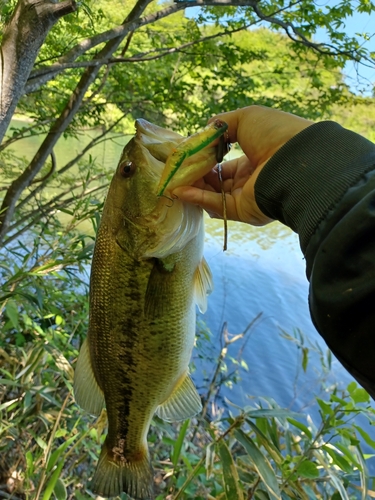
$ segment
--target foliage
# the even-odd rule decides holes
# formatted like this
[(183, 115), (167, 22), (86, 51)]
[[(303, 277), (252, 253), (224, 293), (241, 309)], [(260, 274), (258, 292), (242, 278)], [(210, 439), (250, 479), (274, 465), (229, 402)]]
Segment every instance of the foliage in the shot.
[[(29, 243), (32, 252), (25, 258), (22, 244), (14, 254), (14, 267), (2, 266), (2, 290), (0, 300), (2, 307), (0, 356), (1, 360), (0, 403), (0, 481), (4, 498), (44, 500), (55, 497), (59, 500), (91, 498), (89, 484), (105, 433), (105, 412), (95, 421), (77, 407), (72, 397), (73, 370), (80, 342), (85, 335), (87, 312), (86, 264), (91, 252), (91, 239), (62, 230), (58, 237), (47, 234), (43, 242), (37, 238)], [(272, 399), (260, 398), (243, 409), (232, 407), (224, 414), (220, 410), (215, 418), (207, 412), (217, 393), (210, 388), (220, 386), (226, 379), (219, 376), (227, 372), (226, 365), (234, 362), (227, 358), (227, 345), (244, 336), (229, 337), (223, 327), (224, 343), (214, 376), (206, 388), (203, 415), (178, 425), (167, 424), (155, 416), (149, 435), (150, 454), (155, 468), (155, 487), (158, 499), (216, 499), (220, 500), (269, 499), (363, 499), (375, 494), (372, 479), (368, 473), (367, 462), (374, 455), (375, 443), (370, 432), (375, 423), (375, 410), (371, 407), (368, 394), (353, 382), (342, 392), (333, 389), (325, 399), (317, 398), (315, 403), (321, 417), (316, 422), (308, 415), (297, 414), (281, 407)], [(304, 370), (310, 353), (300, 332), (295, 338), (298, 346), (303, 348), (302, 365)], [(201, 342), (211, 334), (202, 324), (198, 336)], [(230, 378), (239, 381), (241, 363)], [(60, 249), (63, 245), (69, 250), (63, 256)]]
[[(129, 2), (114, 0), (110, 2), (88, 0), (79, 3), (75, 12), (61, 18), (49, 32), (39, 52), (17, 106), (17, 111), (31, 120), (30, 125), (16, 130), (11, 127), (1, 146), (0, 165), (6, 165), (0, 188), (3, 206), (0, 210), (0, 240), (10, 243), (13, 239), (71, 203), (70, 190), (83, 199), (91, 194), (91, 189), (98, 187), (97, 176), (101, 174), (84, 155), (112, 132), (133, 133), (133, 121), (140, 116), (161, 125), (176, 129), (183, 133), (190, 133), (201, 127), (212, 114), (254, 103), (277, 107), (310, 118), (319, 119), (330, 113), (334, 104), (350, 104), (358, 101), (345, 84), (341, 71), (347, 59), (372, 65), (372, 56), (365, 51), (360, 38), (352, 39), (344, 33), (345, 20), (356, 11), (370, 14), (374, 9), (372, 2), (362, 1), (354, 5), (348, 0), (332, 6), (320, 7), (310, 0), (287, 3), (282, 0), (268, 0), (261, 3), (244, 0), (240, 6), (233, 6), (229, 0), (215, 7), (215, 0), (198, 10), (192, 11), (196, 1), (167, 3), (144, 0)], [(65, 165), (53, 164), (55, 142), (61, 137), (79, 137), (83, 128), (100, 130), (100, 136), (76, 153), (76, 157)], [(43, 139), (34, 158), (22, 159), (20, 139), (36, 135)], [(17, 3), (2, 2), (0, 9), (0, 23), (6, 25)], [(326, 30), (331, 43), (321, 44), (314, 42), (314, 35), (321, 29)], [(78, 186), (74, 184), (78, 167), (82, 175)], [(123, 30), (116, 39), (111, 34), (114, 28)], [(21, 174), (27, 175), (29, 180), (24, 187)], [(59, 192), (52, 200), (51, 192)]]
[[(103, 439), (104, 413), (95, 423), (76, 406), (72, 398), (72, 377), (79, 346), (86, 333), (88, 313), (88, 269), (104, 193), (114, 165), (108, 173), (93, 152), (95, 146), (133, 132), (132, 123), (139, 116), (188, 134), (203, 125), (211, 114), (253, 103), (269, 105), (315, 119), (340, 117), (347, 125), (367, 134), (374, 119), (368, 100), (353, 95), (345, 84), (341, 71), (346, 60), (374, 62), (357, 41), (349, 38), (344, 31), (345, 20), (354, 10), (373, 13), (374, 5), (366, 0), (353, 4), (347, 0), (324, 8), (309, 0), (285, 4), (284, 0), (243, 1), (241, 6), (208, 5), (188, 17), (181, 3), (88, 0), (79, 3), (78, 11), (63, 18), (51, 29), (38, 55), (16, 110), (29, 122), (21, 127), (11, 124), (0, 148), (0, 194), (3, 201), (26, 171), (32, 174), (15, 203), (15, 211), (3, 237), (0, 268), (0, 497), (42, 500), (92, 497), (88, 487)], [(270, 400), (260, 400), (245, 409), (235, 409), (233, 414), (209, 415), (208, 409), (223, 384), (234, 387), (246, 365), (245, 360), (227, 358), (226, 347), (234, 340), (226, 336), (215, 372), (205, 389), (203, 417), (174, 427), (155, 418), (149, 437), (158, 499), (196, 498), (239, 499), (305, 498), (310, 499), (364, 498), (375, 494), (365, 466), (375, 446), (368, 430), (354, 418), (360, 416), (367, 426), (374, 426), (374, 412), (364, 391), (351, 383), (344, 394), (334, 390), (325, 400), (318, 399), (320, 422), (287, 411)], [(81, 147), (62, 163), (56, 160), (56, 143), (47, 139), (74, 138)], [(24, 154), (21, 138), (37, 138), (39, 151), (33, 159)], [(6, 26), (18, 1), (0, 2), (0, 22)], [(114, 28), (123, 30), (117, 47), (104, 58), (102, 51), (112, 42), (109, 34)], [(313, 42), (313, 35), (324, 26), (332, 42), (324, 45)], [(210, 332), (200, 329), (198, 348), (210, 339)], [(307, 365), (309, 348), (301, 343), (303, 369)], [(92, 78), (86, 90), (82, 85), (84, 76)], [(82, 222), (92, 225), (92, 230), (84, 233)], [(133, 23), (127, 31), (123, 28), (131, 15)], [(103, 57), (96, 66), (91, 65), (96, 57)], [(134, 6), (139, 6), (139, 14), (132, 14)], [(47, 159), (38, 164), (42, 152)]]
[(353, 130), (367, 138), (373, 142), (375, 142), (375, 108), (365, 101), (366, 102), (359, 102), (355, 105), (348, 107), (341, 107), (333, 106), (327, 117), (338, 122), (344, 127)]

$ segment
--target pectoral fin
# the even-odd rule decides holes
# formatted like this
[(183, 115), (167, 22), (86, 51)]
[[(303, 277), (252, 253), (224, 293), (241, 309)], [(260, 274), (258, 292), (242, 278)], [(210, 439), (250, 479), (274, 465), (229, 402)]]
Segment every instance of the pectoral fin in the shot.
[(105, 404), (104, 395), (97, 382), (92, 368), (88, 343), (86, 338), (82, 345), (75, 368), (74, 385), (74, 393), (75, 399), (78, 405), (91, 414), (99, 416)]
[(181, 379), (168, 399), (158, 406), (156, 413), (159, 417), (166, 421), (180, 421), (192, 417), (201, 411), (202, 407), (200, 398), (197, 392), (189, 373), (186, 373), (185, 377)]
[(146, 317), (155, 319), (156, 318), (164, 315), (170, 304), (170, 280), (174, 278), (172, 274), (175, 265), (173, 260), (167, 258), (163, 260), (159, 259), (154, 259), (154, 266), (150, 274), (145, 297), (145, 313)]
[(207, 296), (211, 293), (213, 289), (213, 285), (212, 276), (210, 269), (207, 262), (203, 257), (196, 271), (195, 278), (195, 299), (199, 309), (202, 314), (207, 310)]

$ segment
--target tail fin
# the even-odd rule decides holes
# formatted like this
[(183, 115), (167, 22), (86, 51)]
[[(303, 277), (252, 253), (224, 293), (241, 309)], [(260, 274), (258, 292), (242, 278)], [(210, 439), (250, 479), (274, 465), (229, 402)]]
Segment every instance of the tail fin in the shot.
[(117, 460), (109, 453), (105, 442), (103, 446), (96, 470), (90, 486), (93, 492), (103, 497), (114, 497), (120, 495), (124, 492), (134, 499), (147, 500), (154, 498), (153, 489), (153, 472), (147, 448), (137, 461), (128, 461), (124, 458)]

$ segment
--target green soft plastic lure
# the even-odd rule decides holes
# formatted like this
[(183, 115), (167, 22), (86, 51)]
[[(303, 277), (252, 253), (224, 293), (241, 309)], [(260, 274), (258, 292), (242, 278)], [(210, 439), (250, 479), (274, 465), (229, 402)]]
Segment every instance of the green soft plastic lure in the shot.
[[(208, 125), (201, 131), (183, 140), (170, 155), (167, 159), (163, 173), (158, 186), (157, 196), (162, 196), (171, 180), (186, 159), (200, 151), (225, 133), (228, 127), (228, 124), (218, 119)], [(222, 140), (218, 147), (217, 157), (221, 156), (221, 162), (224, 153), (220, 151), (224, 151), (225, 140)]]

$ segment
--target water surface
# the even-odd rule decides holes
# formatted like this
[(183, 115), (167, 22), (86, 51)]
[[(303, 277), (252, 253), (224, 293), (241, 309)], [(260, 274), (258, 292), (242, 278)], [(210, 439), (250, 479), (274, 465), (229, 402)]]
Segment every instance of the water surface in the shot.
[[(307, 305), (308, 285), (305, 275), (305, 265), (298, 241), (298, 237), (287, 228), (276, 222), (261, 228), (237, 223), (229, 223), (228, 251), (223, 252), (223, 222), (207, 218), (205, 254), (214, 276), (214, 291), (209, 299), (208, 312), (201, 318), (212, 332), (211, 341), (205, 359), (196, 359), (197, 369), (194, 375), (200, 385), (211, 378), (215, 367), (215, 361), (220, 351), (222, 326), (225, 321), (232, 335), (242, 333), (258, 314), (262, 314), (244, 338), (231, 346), (227, 355), (246, 362), (249, 370), (240, 369), (241, 382), (236, 384), (232, 390), (224, 388), (220, 395), (241, 406), (248, 404), (250, 398), (262, 395), (274, 398), (281, 406), (288, 406), (298, 411), (306, 411), (315, 395), (322, 394), (322, 378), (326, 379), (325, 386), (338, 382), (343, 389), (352, 379), (337, 361), (333, 360), (331, 373), (327, 377), (322, 370), (320, 358), (326, 354), (327, 349), (311, 322)], [(104, 170), (115, 171), (121, 152), (130, 137), (125, 136), (102, 143), (89, 152)], [(84, 132), (76, 138), (61, 139), (55, 147), (55, 152), (59, 169), (75, 157), (97, 132)], [(282, 336), (283, 331), (291, 335), (298, 330), (303, 334), (304, 346), (309, 348), (310, 360), (305, 374), (301, 367), (302, 349), (291, 341), (285, 340)], [(41, 135), (20, 140), (15, 146), (25, 157), (30, 158), (35, 154), (42, 140)], [(21, 121), (14, 121), (13, 125), (17, 127), (26, 125)], [(236, 366), (228, 360), (229, 373)], [(232, 158), (240, 152), (230, 152)]]

